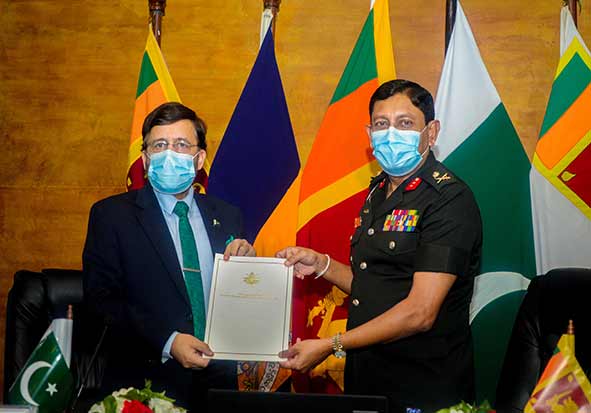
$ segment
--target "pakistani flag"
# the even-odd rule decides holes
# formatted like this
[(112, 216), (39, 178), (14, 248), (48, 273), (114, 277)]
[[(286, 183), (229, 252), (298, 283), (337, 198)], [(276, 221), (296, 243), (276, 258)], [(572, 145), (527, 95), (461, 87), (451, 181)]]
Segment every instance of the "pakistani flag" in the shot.
[(568, 8), (564, 7), (561, 13), (561, 55), (535, 152), (531, 172), (532, 211), (535, 225), (535, 243), (537, 268), (539, 273), (544, 273), (555, 267), (591, 267), (591, 96), (591, 55), (575, 26)]
[(9, 390), (8, 400), (10, 404), (37, 406), (40, 413), (63, 412), (71, 398), (73, 387), (73, 379), (70, 370), (72, 327), (73, 321), (68, 319), (54, 319), (50, 326), (29, 358), (26, 364)]
[(436, 100), (436, 116), (441, 122), (441, 130), (435, 149), (436, 156), (471, 187), (480, 208), (483, 224), (483, 243), (481, 273), (476, 279), (470, 314), (475, 351), (476, 385), (478, 402), (486, 399), (494, 403), (496, 385), (515, 316), (523, 294), (535, 272), (529, 185), (530, 164), (506, 110), (481, 58), (476, 42), (460, 3), (458, 1), (456, 18), (442, 72)]

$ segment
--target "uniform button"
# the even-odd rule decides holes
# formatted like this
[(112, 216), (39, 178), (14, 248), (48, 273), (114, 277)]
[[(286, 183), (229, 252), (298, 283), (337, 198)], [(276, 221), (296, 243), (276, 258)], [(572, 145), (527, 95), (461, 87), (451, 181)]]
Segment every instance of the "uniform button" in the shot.
[(396, 242), (392, 240), (391, 242), (390, 240), (388, 247), (390, 250), (394, 250), (396, 246)]
[(359, 301), (358, 299), (354, 299), (353, 298), (352, 303), (354, 306), (358, 306), (359, 305)]
[(367, 232), (369, 236), (372, 236), (375, 232), (376, 231), (372, 228), (369, 228)]
[(354, 257), (350, 256), (350, 262), (353, 262), (353, 258)]
[(349, 238), (350, 241), (352, 241), (352, 234)]
[(365, 262), (361, 262), (360, 264), (360, 268), (361, 270), (365, 270), (367, 267), (367, 263)]
[(364, 209), (363, 212), (364, 214), (368, 214), (369, 213), (369, 209)]

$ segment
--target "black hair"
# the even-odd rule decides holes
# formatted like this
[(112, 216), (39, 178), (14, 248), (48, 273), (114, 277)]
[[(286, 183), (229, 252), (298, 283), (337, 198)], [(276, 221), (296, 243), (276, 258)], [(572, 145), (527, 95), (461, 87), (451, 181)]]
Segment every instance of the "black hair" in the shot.
[(431, 93), (415, 82), (401, 79), (397, 79), (386, 82), (377, 88), (371, 97), (369, 104), (369, 113), (371, 118), (374, 106), (377, 101), (385, 100), (397, 94), (404, 94), (411, 100), (412, 104), (416, 107), (423, 113), (425, 120), (425, 125), (435, 119), (434, 108), (434, 101)]
[(205, 123), (193, 110), (178, 102), (167, 102), (154, 109), (144, 120), (142, 128), (142, 135), (143, 141), (142, 146), (142, 150), (146, 150), (146, 137), (154, 126), (165, 125), (169, 125), (181, 120), (190, 120), (194, 126), (197, 138), (197, 143), (199, 148), (205, 150), (206, 148), (206, 138), (207, 127)]

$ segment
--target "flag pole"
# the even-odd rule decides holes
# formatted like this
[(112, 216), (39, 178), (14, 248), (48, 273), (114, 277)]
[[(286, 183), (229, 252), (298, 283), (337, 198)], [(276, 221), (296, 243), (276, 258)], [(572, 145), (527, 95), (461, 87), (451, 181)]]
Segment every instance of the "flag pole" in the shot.
[(569, 337), (569, 344), (573, 353), (574, 356), (575, 352), (575, 348), (574, 329), (574, 324), (572, 319), (569, 319), (569, 321), (567, 329), (567, 334)]
[(447, 53), (448, 48), (452, 31), (455, 23), (456, 12), (457, 8), (457, 0), (446, 0), (446, 9), (445, 32), (445, 53)]
[(575, 27), (579, 28), (578, 27), (577, 16), (577, 3), (581, 2), (579, 1), (581, 0), (568, 0), (568, 4), (569, 10), (572, 16)]
[(272, 14), (273, 17), (271, 23), (271, 29), (273, 33), (274, 37), (275, 35), (276, 26), (275, 24), (277, 15), (278, 15), (281, 2), (281, 0), (263, 0), (263, 5), (265, 10), (270, 10)]
[(162, 18), (165, 14), (166, 0), (148, 0), (150, 18), (150, 22), (152, 25), (153, 32), (159, 46), (160, 46), (161, 42), (161, 38)]

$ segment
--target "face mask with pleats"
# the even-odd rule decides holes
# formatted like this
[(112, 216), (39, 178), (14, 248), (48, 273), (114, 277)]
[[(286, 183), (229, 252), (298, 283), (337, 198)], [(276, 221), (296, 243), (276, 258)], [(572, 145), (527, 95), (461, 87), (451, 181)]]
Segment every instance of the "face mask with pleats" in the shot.
[(170, 150), (165, 151), (149, 155), (148, 179), (155, 190), (162, 193), (175, 195), (186, 191), (192, 184), (196, 175), (194, 163), (194, 158), (198, 155), (183, 154)]
[(406, 175), (414, 170), (420, 163), (424, 154), (419, 153), (418, 149), (420, 141), (421, 131), (407, 130), (400, 130), (391, 126), (387, 129), (371, 132), (371, 145), (373, 149), (373, 154), (382, 168), (388, 175), (397, 177)]

